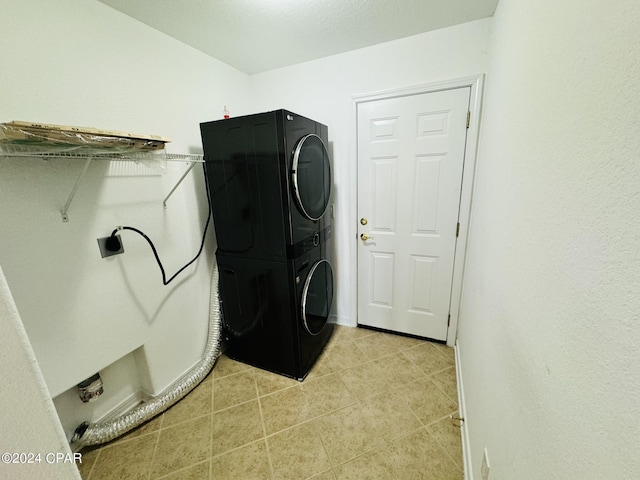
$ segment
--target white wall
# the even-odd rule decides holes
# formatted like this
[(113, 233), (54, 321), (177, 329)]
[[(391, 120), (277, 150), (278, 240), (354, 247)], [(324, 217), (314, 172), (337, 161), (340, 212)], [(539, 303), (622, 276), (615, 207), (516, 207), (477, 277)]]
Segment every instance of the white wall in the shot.
[(479, 479), (483, 447), (488, 447), (492, 480), (513, 479), (640, 479), (640, 368), (640, 221), (640, 174), (638, 126), (640, 122), (640, 4), (635, 0), (612, 2), (561, 0), (530, 2), (501, 0), (494, 21), (487, 85), (459, 337), (474, 478)]
[(252, 76), (251, 81), (254, 109), (258, 111), (285, 108), (328, 125), (330, 148), (332, 152), (334, 182), (333, 199), (336, 209), (333, 235), (335, 248), (334, 271), (336, 278), (336, 293), (334, 308), (339, 323), (355, 326), (355, 293), (351, 291), (355, 277), (356, 193), (355, 121), (354, 96), (380, 91), (418, 85), (483, 73), (486, 69), (487, 57), (486, 51), (491, 21), (490, 18), (374, 46)]
[[(159, 271), (145, 241), (133, 234), (123, 233), (125, 254), (105, 260), (99, 256), (96, 238), (108, 235), (116, 225), (128, 224), (142, 229), (154, 240), (169, 275), (187, 261), (197, 250), (206, 213), (202, 175), (198, 167), (171, 199), (165, 211), (160, 203), (186, 166), (170, 164), (164, 177), (141, 167), (95, 162), (89, 169), (69, 211), (70, 223), (61, 223), (59, 211), (83, 165), (79, 160), (0, 159), (0, 214), (4, 222), (0, 245), (0, 259), (44, 375), (68, 434), (83, 416), (99, 417), (131, 394), (130, 380), (139, 376), (140, 386), (157, 394), (199, 359), (205, 340), (210, 262), (215, 246), (211, 229), (206, 257), (168, 288), (161, 285)], [(354, 116), (352, 96), (484, 72), (490, 20), (478, 21), (250, 77), (185, 46), (97, 2), (32, 0), (20, 2), (0, 0), (4, 20), (0, 40), (3, 73), (0, 77), (1, 121), (24, 120), (158, 134), (175, 139), (167, 150), (177, 153), (201, 152), (198, 123), (219, 118), (223, 105), (228, 105), (233, 116), (284, 107), (328, 124), (334, 167), (336, 215), (334, 237), (337, 247), (337, 314), (339, 322), (355, 325), (354, 308), (349, 292), (353, 265), (350, 233), (355, 216)], [(106, 392), (96, 405), (81, 405), (71, 390), (76, 384), (97, 371), (103, 372)], [(138, 372), (131, 374), (131, 365), (137, 365)]]
[[(79, 479), (80, 475), (76, 467), (76, 459), (71, 453), (43, 378), (2, 270), (0, 269), (0, 357), (0, 377), (2, 381), (0, 392), (0, 452), (3, 456), (0, 471), (1, 478), (22, 479), (46, 478), (54, 480)], [(13, 456), (21, 453), (32, 457)], [(54, 454), (63, 454), (62, 461)]]
[[(57, 396), (94, 373), (107, 368), (137, 348), (141, 385), (156, 394), (190, 368), (201, 356), (205, 341), (209, 294), (209, 274), (215, 242), (211, 224), (206, 254), (169, 286), (162, 286), (160, 272), (144, 239), (128, 231), (122, 234), (126, 254), (102, 260), (95, 239), (107, 236), (117, 224), (138, 227), (153, 239), (169, 276), (196, 254), (200, 243), (207, 208), (201, 167), (197, 166), (163, 210), (162, 200), (187, 166), (183, 164), (169, 164), (167, 175), (159, 175), (141, 166), (93, 162), (69, 210), (70, 223), (62, 223), (59, 211), (82, 167), (83, 160), (12, 158), (0, 158), (0, 260), (51, 394)], [(1, 27), (0, 122), (23, 120), (157, 134), (174, 139), (167, 149), (174, 153), (201, 152), (199, 122), (220, 118), (224, 104), (233, 104), (235, 113), (249, 113), (248, 76), (94, 1), (0, 0)], [(121, 385), (105, 384), (105, 395), (98, 402), (117, 402)], [(131, 378), (111, 371), (110, 378)]]

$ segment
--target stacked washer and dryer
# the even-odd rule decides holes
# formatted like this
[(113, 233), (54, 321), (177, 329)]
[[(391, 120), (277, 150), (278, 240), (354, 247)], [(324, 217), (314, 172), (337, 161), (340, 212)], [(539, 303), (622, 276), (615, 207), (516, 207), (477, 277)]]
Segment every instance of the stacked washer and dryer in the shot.
[(206, 172), (218, 246), (216, 254), (219, 270), (219, 285), (223, 314), (223, 329), (227, 355), (236, 360), (267, 370), (301, 380), (307, 375), (331, 336), (333, 325), (328, 322), (333, 296), (333, 273), (328, 258), (327, 247), (331, 233), (330, 219), (326, 213), (331, 190), (331, 169), (327, 150), (328, 132), (327, 126), (285, 110), (201, 123)]

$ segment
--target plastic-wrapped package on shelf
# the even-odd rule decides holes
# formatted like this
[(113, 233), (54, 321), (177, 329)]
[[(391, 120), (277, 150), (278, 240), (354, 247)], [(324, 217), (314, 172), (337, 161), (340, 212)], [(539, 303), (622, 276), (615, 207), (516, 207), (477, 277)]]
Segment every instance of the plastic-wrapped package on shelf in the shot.
[(67, 126), (17, 121), (5, 123), (0, 123), (0, 147), (6, 154), (17, 153), (36, 153), (40, 150), (50, 152), (70, 152), (87, 155), (93, 154), (143, 152), (150, 152), (164, 149), (170, 139), (155, 135), (139, 134), (108, 130), (101, 130), (89, 127)]

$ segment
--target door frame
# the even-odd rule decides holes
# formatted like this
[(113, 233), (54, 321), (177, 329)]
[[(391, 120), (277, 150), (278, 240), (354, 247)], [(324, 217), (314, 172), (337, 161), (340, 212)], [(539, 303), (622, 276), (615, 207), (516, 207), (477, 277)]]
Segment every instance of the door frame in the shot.
[[(360, 94), (352, 96), (352, 135), (351, 156), (354, 160), (350, 166), (350, 175), (355, 181), (357, 187), (358, 171), (357, 111), (360, 103), (376, 100), (390, 99), (396, 97), (435, 92), (466, 87), (470, 87), (470, 122), (467, 134), (464, 155), (463, 173), (459, 217), (460, 228), (456, 243), (450, 305), (450, 321), (447, 333), (447, 345), (453, 347), (456, 341), (462, 292), (464, 270), (468, 239), (473, 189), (475, 181), (475, 174), (480, 127), (484, 74), (396, 89)], [(350, 191), (350, 221), (349, 235), (352, 240), (350, 244), (350, 291), (352, 300), (351, 313), (352, 322), (356, 327), (358, 318), (358, 262), (357, 251), (358, 241), (357, 230), (358, 216), (357, 203), (358, 193), (357, 188)]]

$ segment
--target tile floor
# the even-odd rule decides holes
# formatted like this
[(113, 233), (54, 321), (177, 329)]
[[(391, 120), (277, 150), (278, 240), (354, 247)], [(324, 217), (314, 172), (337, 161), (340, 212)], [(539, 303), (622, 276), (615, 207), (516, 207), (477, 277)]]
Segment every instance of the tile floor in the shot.
[(299, 382), (236, 362), (222, 355), (209, 377), (180, 402), (161, 415), (112, 443), (83, 452), (82, 477), (86, 480), (122, 479), (214, 479), (218, 480), (287, 479), (341, 480), (346, 479), (432, 479), (436, 480), (463, 479), (460, 431), (449, 419), (449, 414), (458, 410), (453, 349), (435, 343), (358, 328), (336, 326), (333, 337), (306, 380)]

